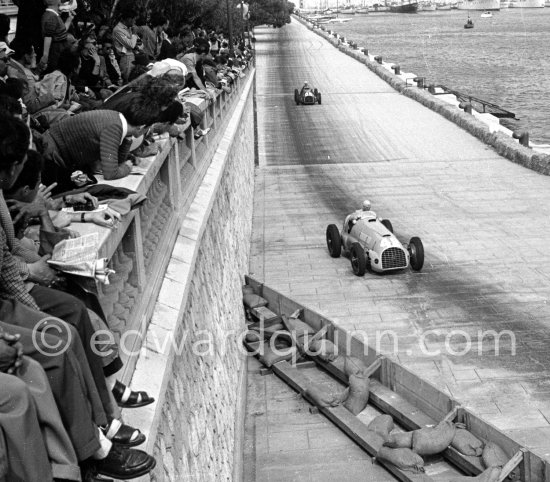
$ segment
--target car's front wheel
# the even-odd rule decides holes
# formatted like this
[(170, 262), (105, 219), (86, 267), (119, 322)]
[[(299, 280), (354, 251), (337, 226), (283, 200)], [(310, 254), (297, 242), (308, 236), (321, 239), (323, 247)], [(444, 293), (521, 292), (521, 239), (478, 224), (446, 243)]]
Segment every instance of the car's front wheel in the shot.
[(357, 276), (361, 276), (365, 275), (367, 262), (364, 250), (360, 244), (356, 242), (352, 244), (350, 251), (350, 259), (353, 272)]
[(416, 237), (412, 237), (410, 241), (408, 249), (410, 256), (410, 264), (412, 269), (419, 272), (422, 268), (424, 263), (424, 250), (422, 242), (420, 238)]
[(327, 247), (331, 257), (336, 258), (340, 257), (342, 248), (340, 234), (337, 226), (333, 224), (327, 225), (326, 236)]
[(295, 89), (294, 94), (294, 98), (296, 105), (299, 105), (300, 103), (300, 97), (298, 89)]
[(317, 100), (318, 104), (321, 104), (321, 95), (320, 91), (317, 95)]

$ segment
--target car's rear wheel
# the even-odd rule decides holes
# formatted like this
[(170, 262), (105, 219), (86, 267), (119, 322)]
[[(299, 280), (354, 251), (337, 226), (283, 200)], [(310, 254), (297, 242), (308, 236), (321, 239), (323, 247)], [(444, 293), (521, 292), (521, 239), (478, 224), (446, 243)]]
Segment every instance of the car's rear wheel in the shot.
[(392, 224), (389, 219), (382, 219), (381, 222), (392, 234), (393, 232), (393, 228)]
[(317, 93), (317, 100), (318, 104), (321, 104), (321, 93)]
[(419, 272), (422, 268), (424, 263), (424, 250), (422, 242), (420, 238), (416, 237), (412, 237), (409, 243), (409, 247), (408, 248), (410, 256), (410, 264), (412, 269)]
[(336, 258), (340, 257), (342, 248), (340, 234), (337, 226), (333, 224), (327, 225), (326, 236), (327, 247), (331, 257)]
[(298, 89), (295, 89), (294, 94), (294, 98), (296, 105), (299, 105), (300, 103), (300, 97)]
[(353, 272), (357, 276), (361, 276), (365, 275), (367, 262), (364, 250), (360, 244), (356, 242), (351, 246), (350, 253), (350, 259)]

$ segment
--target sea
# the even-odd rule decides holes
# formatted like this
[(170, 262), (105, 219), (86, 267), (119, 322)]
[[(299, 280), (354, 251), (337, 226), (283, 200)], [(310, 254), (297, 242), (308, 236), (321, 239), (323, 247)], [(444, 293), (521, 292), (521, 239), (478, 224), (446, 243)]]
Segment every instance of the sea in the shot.
[[(416, 14), (374, 13), (353, 16), (350, 22), (335, 25), (332, 29), (361, 46), (366, 46), (371, 54), (382, 55), (384, 62), (399, 63), (403, 72), (410, 72), (426, 78), (427, 84), (442, 84), (454, 90), (488, 101), (516, 114), (517, 120), (502, 119), (501, 123), (512, 130), (523, 129), (529, 132), (530, 140), (535, 143), (550, 144), (550, 8), (523, 9), (511, 8), (493, 12), (492, 18), (481, 18), (481, 11), (452, 10), (448, 11), (420, 12)], [(469, 14), (474, 24), (474, 29), (463, 29)]]

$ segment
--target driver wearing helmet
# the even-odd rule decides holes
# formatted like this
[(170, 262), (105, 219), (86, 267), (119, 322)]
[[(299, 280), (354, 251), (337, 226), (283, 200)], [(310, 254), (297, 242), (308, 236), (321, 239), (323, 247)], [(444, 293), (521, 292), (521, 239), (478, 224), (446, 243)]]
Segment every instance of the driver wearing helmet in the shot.
[(360, 219), (369, 218), (378, 218), (375, 212), (371, 211), (371, 203), (368, 199), (362, 202), (362, 208), (355, 211), (349, 215), (347, 217), (345, 222), (348, 226), (348, 234), (353, 227)]
[(307, 81), (305, 81), (300, 93), (301, 98), (304, 94), (306, 92), (310, 90), (311, 90)]

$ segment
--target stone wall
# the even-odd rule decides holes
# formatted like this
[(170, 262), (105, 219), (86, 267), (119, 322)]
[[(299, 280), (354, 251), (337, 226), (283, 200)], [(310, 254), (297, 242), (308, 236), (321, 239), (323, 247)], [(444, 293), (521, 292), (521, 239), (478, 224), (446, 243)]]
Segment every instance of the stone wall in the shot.
[[(245, 382), (245, 359), (239, 337), (245, 326), (241, 289), (248, 266), (252, 220), (254, 177), (253, 73), (246, 85), (218, 146), (216, 153), (182, 225), (153, 317), (147, 333), (146, 345), (140, 356), (132, 384), (142, 390), (144, 386), (158, 401), (150, 406), (147, 449), (155, 455), (158, 464), (153, 472), (142, 480), (165, 481), (219, 481), (232, 480), (240, 455), (239, 447)], [(137, 410), (123, 413), (127, 422), (142, 428), (146, 406), (140, 417)]]
[(243, 277), (247, 270), (252, 221), (254, 154), (252, 98), (250, 97), (230, 153), (206, 228), (202, 237), (190, 289), (176, 339), (181, 340), (187, 333), (181, 356), (176, 354), (172, 368), (172, 376), (167, 389), (155, 451), (156, 459), (164, 465), (156, 470), (153, 480), (186, 481), (213, 481), (232, 480), (236, 413), (240, 404), (240, 375), (244, 366), (238, 336), (244, 326), (241, 289)]

